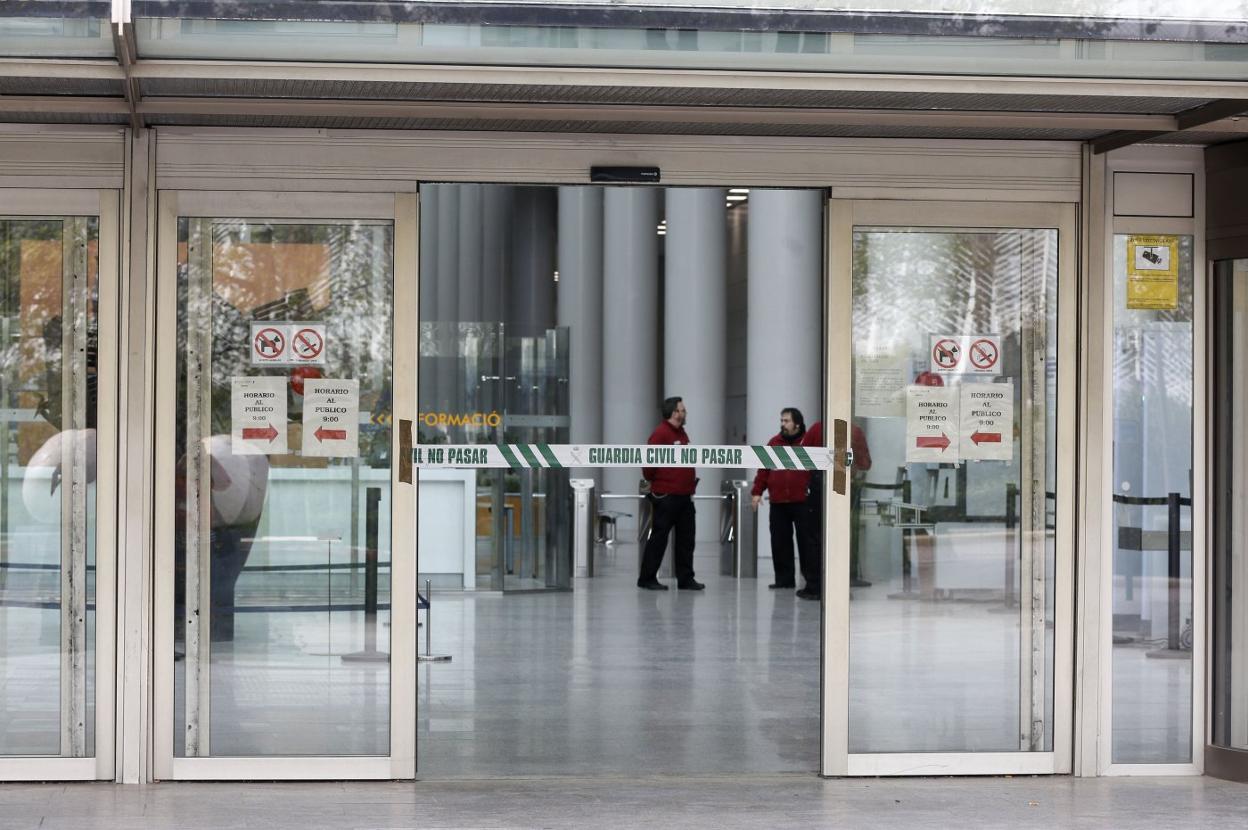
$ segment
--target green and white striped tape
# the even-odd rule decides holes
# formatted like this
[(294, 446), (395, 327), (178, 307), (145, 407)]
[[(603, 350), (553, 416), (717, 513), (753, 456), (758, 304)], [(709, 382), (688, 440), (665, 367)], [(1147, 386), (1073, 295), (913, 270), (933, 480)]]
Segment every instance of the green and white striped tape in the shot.
[(810, 471), (830, 469), (834, 453), (828, 448), (791, 446), (661, 445), (486, 444), (476, 445), (420, 445), (412, 448), (413, 464), (421, 468), (502, 468), (520, 469), (541, 468), (659, 467), (800, 470)]

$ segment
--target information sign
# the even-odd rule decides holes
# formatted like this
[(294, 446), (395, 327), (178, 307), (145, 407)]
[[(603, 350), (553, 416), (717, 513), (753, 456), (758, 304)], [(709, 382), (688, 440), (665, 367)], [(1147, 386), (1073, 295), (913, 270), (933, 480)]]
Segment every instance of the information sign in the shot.
[(959, 387), (909, 385), (906, 394), (906, 462), (911, 463), (920, 462), (933, 463), (957, 463), (959, 459)]
[(231, 381), (231, 450), (234, 455), (287, 454), (287, 386), (285, 377), (233, 377)]
[(302, 455), (307, 456), (336, 457), (355, 457), (359, 455), (359, 381), (355, 379), (306, 379), (304, 383), (302, 434)]

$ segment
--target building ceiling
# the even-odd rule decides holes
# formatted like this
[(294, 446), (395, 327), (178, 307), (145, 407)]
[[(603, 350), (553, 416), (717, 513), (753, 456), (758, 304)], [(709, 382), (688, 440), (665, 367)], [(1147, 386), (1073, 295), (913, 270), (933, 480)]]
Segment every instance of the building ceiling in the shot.
[(1248, 138), (1248, 85), (1234, 83), (1050, 78), (1029, 78), (616, 69), (575, 67), (426, 66), (184, 60), (138, 60), (131, 35), (118, 34), (116, 60), (0, 60), (0, 122), (126, 123), (136, 127), (165, 125), (519, 131), (587, 133), (841, 137), (887, 137), (1088, 141), (1099, 151), (1147, 141), (1208, 145)]

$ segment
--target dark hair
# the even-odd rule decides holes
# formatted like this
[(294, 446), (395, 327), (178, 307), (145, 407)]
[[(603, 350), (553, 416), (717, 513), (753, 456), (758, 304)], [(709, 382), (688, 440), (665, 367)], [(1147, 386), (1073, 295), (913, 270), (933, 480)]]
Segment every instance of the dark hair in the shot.
[(787, 414), (790, 416), (801, 432), (805, 432), (805, 426), (804, 417), (800, 409), (793, 407), (786, 407), (781, 410), (781, 416)]
[(662, 417), (666, 420), (671, 418), (678, 404), (682, 402), (683, 398), (678, 396), (665, 398), (661, 406)]

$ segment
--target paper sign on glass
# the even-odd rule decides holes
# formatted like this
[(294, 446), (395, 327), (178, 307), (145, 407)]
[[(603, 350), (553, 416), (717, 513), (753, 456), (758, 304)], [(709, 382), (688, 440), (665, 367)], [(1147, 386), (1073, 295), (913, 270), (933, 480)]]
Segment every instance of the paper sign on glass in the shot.
[(959, 462), (959, 406), (958, 387), (911, 385), (906, 388), (906, 453), (906, 462), (953, 463)]
[(287, 380), (283, 377), (233, 377), (231, 381), (231, 452), (237, 455), (264, 454), (287, 454)]
[(340, 457), (355, 457), (359, 455), (359, 381), (355, 379), (306, 379), (304, 383), (302, 450), (303, 456)]

